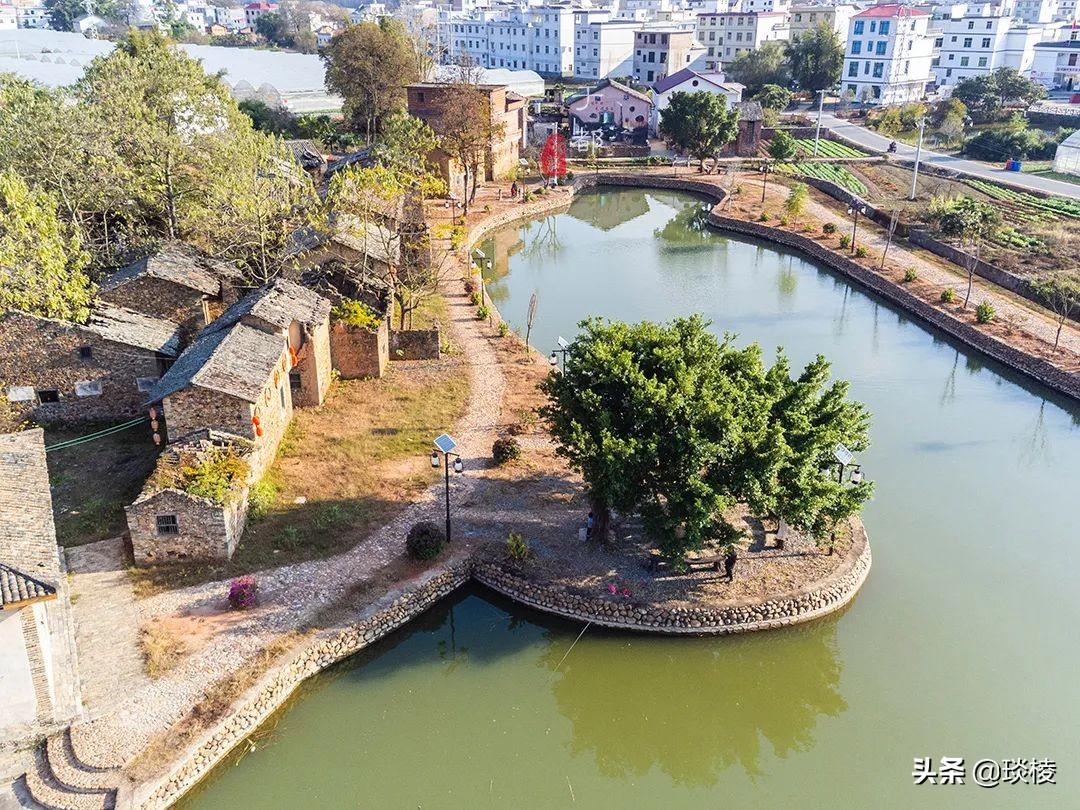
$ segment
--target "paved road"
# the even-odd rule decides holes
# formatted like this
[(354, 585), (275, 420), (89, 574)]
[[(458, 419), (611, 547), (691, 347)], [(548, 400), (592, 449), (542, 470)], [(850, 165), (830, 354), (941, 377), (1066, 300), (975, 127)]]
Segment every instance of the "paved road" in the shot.
[[(1080, 185), (1055, 180), (1033, 175), (1006, 171), (978, 161), (969, 160), (930, 151), (923, 147), (922, 160), (966, 175), (1009, 183), (1013, 185), (1065, 197), (1080, 199)], [(888, 147), (891, 139), (880, 135), (865, 128), (826, 113), (822, 117), (822, 126), (870, 151), (884, 152)], [(897, 141), (897, 157), (914, 159), (915, 148)], [(811, 110), (811, 118), (816, 118)]]

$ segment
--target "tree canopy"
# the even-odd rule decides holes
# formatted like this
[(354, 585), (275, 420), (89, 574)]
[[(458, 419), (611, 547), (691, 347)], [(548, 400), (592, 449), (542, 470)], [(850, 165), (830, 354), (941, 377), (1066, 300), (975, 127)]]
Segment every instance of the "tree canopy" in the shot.
[(844, 43), (831, 25), (823, 22), (811, 31), (795, 39), (789, 46), (787, 51), (791, 74), (794, 81), (801, 90), (812, 92), (831, 89), (839, 83), (844, 61)]
[(774, 160), (783, 161), (788, 161), (793, 159), (798, 153), (798, 145), (794, 137), (788, 131), (781, 129), (777, 129), (769, 143), (767, 150), (769, 154)]
[(979, 123), (991, 122), (1001, 118), (1007, 105), (1014, 104), (1025, 107), (1046, 96), (1047, 92), (1043, 86), (1023, 76), (1013, 68), (999, 68), (986, 75), (966, 78), (957, 83), (950, 97), (963, 103), (973, 120)]
[(787, 58), (786, 43), (779, 41), (769, 41), (762, 44), (759, 48), (741, 53), (724, 69), (728, 80), (743, 84), (745, 88), (745, 95), (752, 98), (758, 94), (765, 85), (772, 84), (785, 87), (791, 84), (791, 78)]
[(790, 525), (823, 537), (837, 522), (857, 512), (873, 490), (869, 482), (850, 486), (836, 482), (831, 452), (838, 441), (859, 452), (867, 447), (869, 416), (863, 405), (847, 400), (847, 383), (827, 385), (829, 364), (819, 357), (794, 380), (782, 351), (772, 368), (766, 368), (758, 345), (735, 349), (731, 335), (719, 341), (698, 315), (664, 325), (647, 322), (632, 324), (592, 319), (583, 322), (561, 373), (553, 374), (541, 385), (549, 400), (541, 411), (551, 427), (557, 450), (584, 477), (596, 515), (598, 532), (604, 537), (610, 509), (641, 514), (647, 531), (665, 555), (677, 557), (708, 542), (728, 542), (736, 532), (723, 513), (740, 501), (759, 514), (783, 517)]
[(679, 91), (672, 95), (666, 108), (661, 111), (660, 131), (669, 145), (699, 160), (701, 170), (705, 171), (705, 159), (717, 159), (722, 151), (738, 134), (738, 112), (736, 108), (727, 109), (725, 99), (713, 93)]
[(475, 196), (490, 145), (502, 136), (506, 126), (501, 122), (497, 122), (492, 114), (488, 95), (464, 78), (446, 87), (438, 96), (438, 114), (434, 122), (434, 131), (440, 140), (443, 149), (456, 160), (463, 169), (465, 190), (463, 203), (466, 214)]
[(761, 89), (754, 97), (762, 106), (766, 110), (782, 111), (790, 104), (794, 94), (789, 90), (776, 84), (766, 84)]
[(87, 319), (93, 289), (85, 271), (89, 258), (82, 248), (78, 237), (59, 214), (56, 198), (47, 192), (30, 188), (13, 171), (0, 172), (0, 312), (17, 309), (45, 317), (82, 322)]
[(322, 55), (326, 68), (326, 86), (344, 98), (346, 116), (352, 120), (357, 128), (365, 131), (370, 142), (385, 118), (404, 109), (406, 99), (405, 86), (418, 80), (417, 63), (411, 40), (399, 21), (386, 17), (378, 23), (364, 23), (350, 26), (332, 38)]

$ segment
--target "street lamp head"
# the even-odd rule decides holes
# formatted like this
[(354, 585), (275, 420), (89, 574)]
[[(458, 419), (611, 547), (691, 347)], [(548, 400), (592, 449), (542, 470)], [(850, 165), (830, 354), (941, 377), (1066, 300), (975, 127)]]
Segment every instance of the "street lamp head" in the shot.
[(434, 468), (439, 468), (439, 457), (438, 452), (433, 450), (430, 457), (431, 466)]
[(852, 471), (850, 477), (850, 481), (854, 484), (860, 484), (863, 480), (863, 474), (860, 466), (856, 466)]
[(848, 206), (847, 211), (848, 215), (853, 215), (854, 213), (854, 209), (852, 206)]
[(551, 367), (557, 367), (558, 363), (558, 359), (556, 351), (552, 351), (549, 360)]
[(453, 468), (455, 473), (459, 474), (463, 473), (463, 462), (460, 456), (455, 459), (453, 464)]

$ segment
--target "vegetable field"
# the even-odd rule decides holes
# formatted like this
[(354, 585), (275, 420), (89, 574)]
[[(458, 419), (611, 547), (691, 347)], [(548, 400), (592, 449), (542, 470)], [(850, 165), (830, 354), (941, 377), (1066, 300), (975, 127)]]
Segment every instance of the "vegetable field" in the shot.
[(776, 168), (783, 173), (826, 180), (834, 183), (854, 194), (864, 197), (868, 192), (868, 188), (861, 180), (846, 168), (833, 164), (800, 162), (789, 164), (782, 164)]
[[(819, 142), (818, 157), (844, 158), (851, 157), (866, 157), (865, 153), (838, 142), (821, 139)], [(796, 146), (808, 156), (813, 155), (814, 149), (814, 139), (810, 138), (795, 139)]]
[(1061, 198), (1043, 198), (999, 186), (989, 182), (975, 179), (966, 179), (966, 183), (1001, 204), (1003, 218), (1016, 225), (1050, 223), (1066, 219), (1080, 219), (1080, 202)]

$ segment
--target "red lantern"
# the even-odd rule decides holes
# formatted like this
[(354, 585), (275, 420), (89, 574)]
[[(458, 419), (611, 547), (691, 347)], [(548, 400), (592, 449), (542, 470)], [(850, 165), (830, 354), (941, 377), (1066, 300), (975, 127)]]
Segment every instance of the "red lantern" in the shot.
[(260, 425), (256, 425), (256, 427), (255, 432), (257, 437), (262, 437), (263, 435), (263, 429)]

